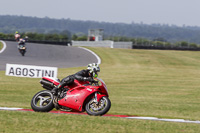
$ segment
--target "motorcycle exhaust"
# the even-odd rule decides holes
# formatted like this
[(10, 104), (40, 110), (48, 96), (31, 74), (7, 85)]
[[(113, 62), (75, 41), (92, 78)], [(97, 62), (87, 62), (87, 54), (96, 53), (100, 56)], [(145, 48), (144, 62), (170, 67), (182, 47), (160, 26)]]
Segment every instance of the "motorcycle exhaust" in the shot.
[(43, 85), (41, 86), (46, 89), (51, 91), (53, 88)]
[(51, 82), (44, 80), (40, 80), (40, 82), (43, 86), (52, 87), (50, 88), (54, 87), (54, 84)]

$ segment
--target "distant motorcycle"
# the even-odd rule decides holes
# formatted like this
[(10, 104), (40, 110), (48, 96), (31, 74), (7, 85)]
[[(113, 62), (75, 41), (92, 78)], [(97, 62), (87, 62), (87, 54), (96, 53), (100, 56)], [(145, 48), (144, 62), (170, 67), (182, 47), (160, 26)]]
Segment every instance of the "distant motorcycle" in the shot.
[(22, 56), (24, 56), (26, 52), (25, 41), (25, 39), (20, 39), (18, 43), (18, 49)]
[(22, 56), (24, 56), (26, 52), (26, 48), (25, 45), (19, 45), (18, 50), (19, 48), (19, 52), (20, 52)]
[(61, 90), (60, 89), (57, 95), (52, 94), (51, 90), (60, 83), (60, 80), (58, 79), (43, 77), (41, 81), (40, 82), (45, 90), (39, 92), (34, 95), (31, 101), (31, 106), (34, 111), (39, 112), (47, 112), (51, 111), (54, 107), (58, 110), (67, 111), (76, 111), (83, 112), (85, 111), (90, 115), (98, 116), (106, 114), (109, 110), (111, 106), (111, 103), (108, 97), (108, 93), (107, 88), (104, 81), (100, 78), (96, 78), (97, 81), (91, 82), (74, 80), (74, 82), (72, 85), (66, 86)]

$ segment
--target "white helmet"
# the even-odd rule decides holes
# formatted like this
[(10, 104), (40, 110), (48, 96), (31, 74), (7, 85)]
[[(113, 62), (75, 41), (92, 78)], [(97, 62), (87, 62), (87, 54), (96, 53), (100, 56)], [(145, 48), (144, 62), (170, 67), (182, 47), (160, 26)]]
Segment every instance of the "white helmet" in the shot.
[(87, 69), (88, 71), (89, 69), (89, 73), (94, 74), (92, 76), (96, 78), (98, 77), (98, 72), (100, 72), (100, 68), (98, 64), (96, 63), (91, 63), (93, 64), (88, 64)]

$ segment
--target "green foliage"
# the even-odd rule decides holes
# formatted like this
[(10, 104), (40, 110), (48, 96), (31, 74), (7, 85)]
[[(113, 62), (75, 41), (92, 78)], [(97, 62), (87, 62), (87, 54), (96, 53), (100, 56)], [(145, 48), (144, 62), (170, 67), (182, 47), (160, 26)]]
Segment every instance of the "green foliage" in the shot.
[(189, 47), (190, 46), (188, 42), (184, 41), (180, 41), (182, 42), (177, 42), (176, 41), (175, 46), (180, 47)]
[(75, 33), (72, 37), (72, 40), (77, 40), (78, 37)]
[(187, 47), (188, 46), (188, 42), (182, 41), (181, 44), (182, 47)]
[(199, 43), (200, 43), (200, 37), (199, 39), (200, 31), (200, 27), (188, 27), (190, 26), (179, 27), (174, 25), (170, 26), (171, 25), (152, 24), (152, 25), (132, 23), (133, 24), (113, 23), (100, 22), (90, 21), (82, 21), (67, 19), (60, 19), (40, 18), (34, 17), (16, 16), (0, 15), (0, 32), (5, 33), (13, 33), (17, 30), (21, 31), (22, 32), (35, 32), (39, 33), (48, 34), (46, 33), (55, 34), (53, 33), (59, 34), (66, 31), (69, 38), (71, 37), (71, 33), (75, 34), (80, 32), (86, 34), (88, 34), (88, 29), (102, 28), (104, 31), (105, 36), (111, 36), (115, 37), (118, 36), (121, 38), (115, 38), (115, 40), (120, 41), (126, 41), (127, 38), (147, 38), (154, 41), (164, 41), (173, 42), (182, 41), (186, 41), (190, 40), (190, 42)]
[(108, 36), (110, 37), (105, 37), (104, 40), (110, 40), (118, 42), (122, 41), (125, 42), (132, 41), (130, 40), (134, 38), (122, 36)]
[(0, 52), (3, 47), (3, 45), (0, 41)]
[(142, 38), (137, 38), (135, 42), (136, 42), (137, 45), (143, 45), (143, 42), (146, 41)]
[[(198, 46), (198, 45), (194, 43), (189, 43), (185, 41), (177, 42), (174, 43), (166, 42), (167, 41), (163, 38), (158, 38), (153, 40), (153, 41), (143, 38), (135, 38), (120, 36), (113, 36), (111, 37), (106, 37), (105, 40), (110, 40), (118, 42), (119, 41), (130, 41), (134, 44), (133, 45), (147, 46), (168, 47), (180, 47), (197, 48)], [(87, 41), (87, 39), (88, 39), (86, 35), (82, 33), (73, 34), (71, 38), (67, 35), (69, 35), (68, 31), (65, 31), (60, 34), (49, 34), (51, 33), (45, 34), (33, 32), (20, 33), (22, 38), (25, 38), (25, 36), (28, 36), (29, 39), (27, 40), (32, 41), (44, 41), (61, 42), (66, 42), (71, 40), (71, 39), (75, 41)], [(0, 33), (0, 39), (14, 39), (14, 34), (8, 34)]]
[(46, 34), (45, 39), (51, 41), (59, 41), (59, 38), (57, 34)]
[(38, 40), (42, 41), (45, 40), (45, 35), (43, 34), (41, 34), (29, 32), (25, 34), (29, 37), (29, 40), (33, 41), (31, 40), (35, 40), (40, 41)]
[(159, 46), (164, 46), (164, 44), (165, 42), (158, 41), (154, 41), (153, 40), (152, 45)]
[(169, 42), (166, 42), (164, 43), (166, 47), (171, 47), (173, 45)]
[[(31, 41), (50, 41), (59, 42), (63, 42), (70, 41), (68, 36), (67, 34), (63, 32), (62, 34), (45, 34), (32, 32), (28, 32), (26, 33), (19, 33), (21, 34), (21, 38), (25, 38), (25, 36), (28, 36), (30, 42)], [(6, 34), (0, 33), (0, 39), (10, 39), (14, 40), (14, 34)]]
[(2, 33), (0, 33), (0, 38), (6, 38), (6, 35)]
[(189, 47), (196, 48), (198, 47), (197, 44), (193, 43), (191, 43), (190, 42)]
[(87, 41), (87, 36), (85, 35), (83, 36), (76, 37), (78, 38), (75, 40), (80, 41)]

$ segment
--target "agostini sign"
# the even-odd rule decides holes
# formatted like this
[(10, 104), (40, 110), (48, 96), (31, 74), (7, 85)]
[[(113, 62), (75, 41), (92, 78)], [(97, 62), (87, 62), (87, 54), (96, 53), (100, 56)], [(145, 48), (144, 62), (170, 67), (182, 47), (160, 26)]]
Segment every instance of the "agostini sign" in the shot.
[(39, 66), (24, 65), (14, 64), (6, 64), (6, 75), (10, 76), (27, 77), (35, 78), (48, 77), (57, 78), (57, 67), (53, 67)]

